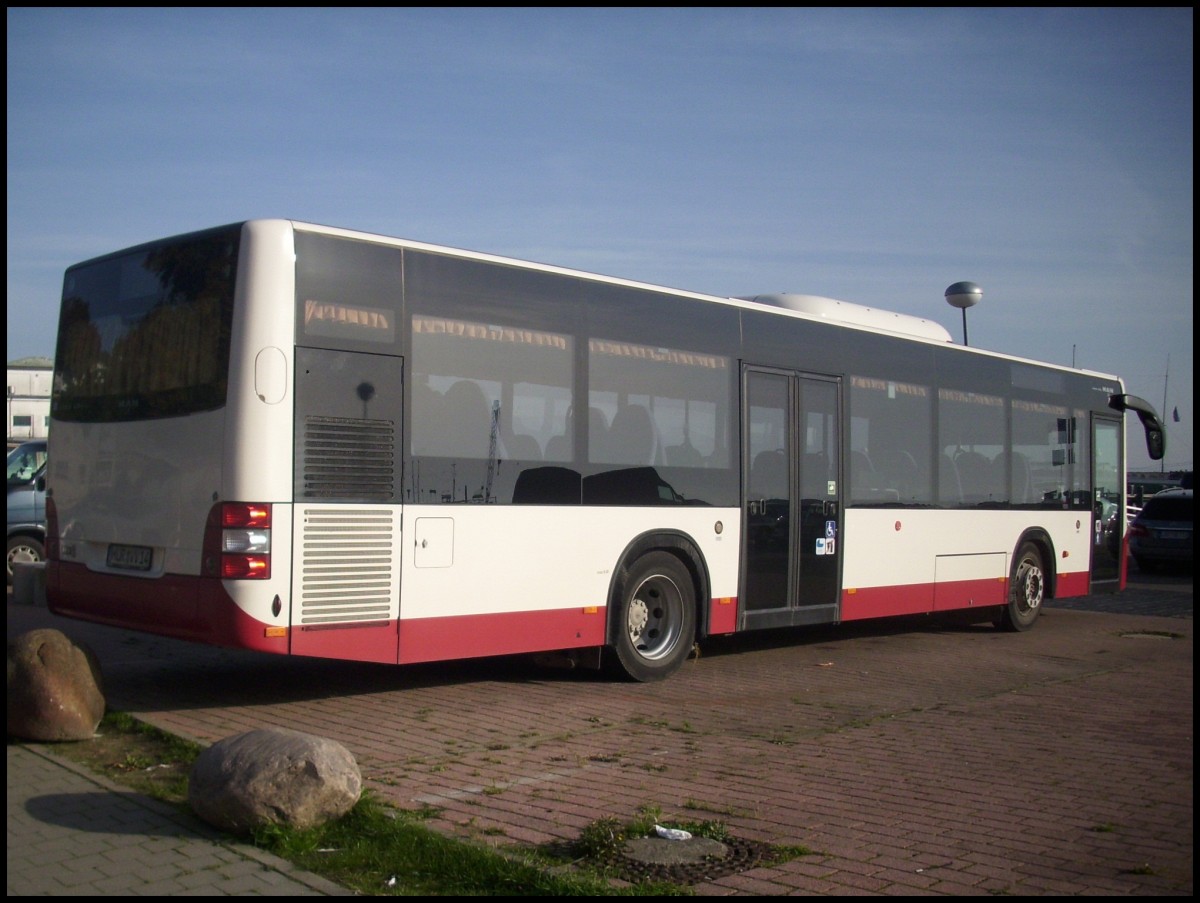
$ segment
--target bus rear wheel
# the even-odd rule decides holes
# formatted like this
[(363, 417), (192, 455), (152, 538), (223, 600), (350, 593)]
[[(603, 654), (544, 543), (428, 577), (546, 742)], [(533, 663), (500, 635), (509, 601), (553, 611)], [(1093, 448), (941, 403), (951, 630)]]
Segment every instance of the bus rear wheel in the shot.
[(1040, 613), (1046, 590), (1046, 575), (1041, 552), (1035, 544), (1027, 542), (1021, 545), (1015, 558), (1009, 586), (1008, 601), (996, 624), (1002, 629), (1018, 632), (1031, 628)]
[(696, 626), (696, 599), (691, 574), (678, 558), (666, 552), (651, 552), (637, 559), (620, 574), (614, 593), (615, 606), (612, 639), (615, 671), (621, 676), (643, 682), (661, 680), (678, 670), (686, 660), (694, 645)]

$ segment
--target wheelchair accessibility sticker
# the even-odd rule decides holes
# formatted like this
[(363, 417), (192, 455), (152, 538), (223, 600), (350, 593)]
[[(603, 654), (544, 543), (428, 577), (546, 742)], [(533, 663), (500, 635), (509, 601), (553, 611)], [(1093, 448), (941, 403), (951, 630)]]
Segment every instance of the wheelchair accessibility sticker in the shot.
[(828, 520), (825, 524), (825, 536), (816, 539), (815, 550), (815, 555), (834, 555), (836, 552), (836, 546), (837, 524), (836, 520)]

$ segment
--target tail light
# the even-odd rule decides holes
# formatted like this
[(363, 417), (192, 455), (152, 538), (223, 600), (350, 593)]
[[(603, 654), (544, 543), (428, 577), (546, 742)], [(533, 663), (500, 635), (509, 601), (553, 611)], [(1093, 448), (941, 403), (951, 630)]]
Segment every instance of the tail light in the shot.
[(204, 564), (206, 574), (224, 579), (268, 579), (271, 574), (271, 533), (272, 509), (270, 504), (240, 503), (220, 503), (212, 509), (206, 530)]

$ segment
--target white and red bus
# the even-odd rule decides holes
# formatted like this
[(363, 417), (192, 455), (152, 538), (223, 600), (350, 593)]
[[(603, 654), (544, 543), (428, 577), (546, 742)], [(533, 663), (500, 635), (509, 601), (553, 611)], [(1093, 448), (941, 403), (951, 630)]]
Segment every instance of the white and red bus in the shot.
[(806, 296), (713, 297), (477, 253), (290, 221), (261, 219), (146, 244), (72, 266), (65, 274), (52, 401), (47, 550), (47, 599), (57, 614), (181, 638), (276, 653), (395, 663), (565, 650), (641, 681), (667, 676), (704, 637), (758, 629), (968, 609), (1013, 630), (1031, 627), (1045, 598), (1084, 595), (1123, 582), (1125, 409), (1137, 410), (1155, 454), (1162, 454), (1163, 428), (1147, 403), (1125, 394), (1119, 378), (953, 345), (946, 330), (926, 321)]

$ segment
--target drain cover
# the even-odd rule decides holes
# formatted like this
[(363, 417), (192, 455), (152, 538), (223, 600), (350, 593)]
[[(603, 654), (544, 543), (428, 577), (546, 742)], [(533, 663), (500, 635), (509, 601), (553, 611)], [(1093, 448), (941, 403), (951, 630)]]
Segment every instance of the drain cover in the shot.
[(694, 837), (683, 840), (668, 840), (655, 837), (644, 837), (628, 840), (624, 848), (624, 854), (628, 859), (641, 863), (665, 865), (690, 864), (704, 861), (706, 858), (723, 859), (728, 856), (729, 850), (726, 845), (718, 841), (702, 837)]

